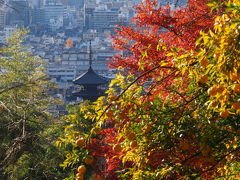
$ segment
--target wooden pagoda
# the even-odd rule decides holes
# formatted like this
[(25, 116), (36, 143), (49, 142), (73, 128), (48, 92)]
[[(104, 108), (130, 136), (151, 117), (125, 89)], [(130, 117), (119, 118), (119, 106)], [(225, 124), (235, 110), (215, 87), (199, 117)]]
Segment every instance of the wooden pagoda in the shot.
[(78, 91), (73, 92), (73, 96), (81, 98), (84, 100), (87, 100), (94, 101), (99, 97), (103, 95), (104, 95), (104, 89), (103, 87), (107, 85), (109, 83), (109, 79), (99, 75), (92, 69), (92, 57), (91, 40), (90, 42), (89, 63), (89, 67), (87, 71), (79, 76), (73, 80), (73, 83), (79, 86), (80, 87)]

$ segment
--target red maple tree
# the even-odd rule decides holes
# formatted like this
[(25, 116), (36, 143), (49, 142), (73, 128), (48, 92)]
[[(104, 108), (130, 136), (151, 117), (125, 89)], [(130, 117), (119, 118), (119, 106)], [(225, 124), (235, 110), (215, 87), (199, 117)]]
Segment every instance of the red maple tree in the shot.
[[(213, 27), (214, 20), (216, 13), (211, 11), (207, 4), (209, 0), (189, 0), (187, 6), (183, 7), (178, 7), (174, 9), (170, 6), (160, 7), (156, 1), (145, 0), (136, 7), (136, 17), (133, 18), (134, 27), (116, 27), (117, 36), (113, 36), (114, 48), (122, 53), (112, 58), (110, 67), (115, 68), (123, 68), (126, 73), (132, 73), (136, 75), (140, 75), (144, 74), (141, 79), (143, 84), (150, 79), (155, 79), (152, 84), (160, 82), (156, 78), (164, 77), (161, 81), (161, 86), (145, 89), (145, 91), (156, 95), (161, 88), (161, 95), (167, 97), (173, 91), (168, 89), (175, 85), (178, 80), (176, 77), (185, 79), (186, 85), (178, 86), (178, 94), (172, 97), (171, 103), (176, 103), (180, 98), (182, 102), (189, 101), (188, 97), (184, 95), (185, 91), (187, 85), (188, 77), (183, 74), (176, 74), (173, 58), (168, 54), (174, 51), (180, 56), (184, 51), (196, 50), (195, 42), (199, 36), (201, 31), (207, 31)], [(199, 154), (208, 154), (206, 144), (204, 148), (196, 142), (198, 138), (191, 134), (186, 134), (187, 138), (174, 139), (169, 137), (169, 142), (177, 146), (168, 148), (168, 151), (154, 150), (150, 150), (158, 147), (150, 147), (149, 151), (153, 151), (148, 156), (148, 164), (152, 169), (160, 166), (166, 161), (170, 161), (183, 164), (188, 167), (201, 171), (204, 166), (203, 174), (207, 175), (208, 171), (216, 162), (216, 160), (204, 156), (199, 156)], [(109, 179), (117, 179), (118, 172), (125, 169), (133, 166), (132, 162), (122, 163), (122, 156), (127, 152), (121, 151), (120, 153), (113, 150), (114, 144), (118, 144), (120, 140), (116, 138), (118, 129), (120, 129), (128, 123), (130, 118), (127, 115), (129, 111), (137, 111), (140, 107), (134, 107), (134, 103), (129, 102), (128, 106), (120, 106), (123, 115), (121, 118), (121, 113), (116, 117), (108, 120), (114, 124), (120, 119), (121, 121), (117, 123), (117, 127), (103, 129), (99, 135), (102, 138), (98, 139), (87, 147), (91, 150), (91, 154), (96, 157), (98, 156), (106, 158), (104, 170), (95, 169), (96, 172), (103, 174)], [(156, 114), (156, 110), (147, 103), (154, 101), (150, 96), (140, 99), (143, 110), (148, 114)], [(182, 108), (178, 108), (177, 111), (172, 113), (172, 119), (180, 119), (184, 112), (184, 109), (188, 104)], [(177, 174), (172, 174), (172, 177), (180, 177), (182, 172), (180, 169)], [(195, 109), (190, 104), (187, 110), (191, 111)], [(134, 122), (137, 123), (141, 120), (135, 119)], [(149, 71), (153, 73), (145, 73)]]

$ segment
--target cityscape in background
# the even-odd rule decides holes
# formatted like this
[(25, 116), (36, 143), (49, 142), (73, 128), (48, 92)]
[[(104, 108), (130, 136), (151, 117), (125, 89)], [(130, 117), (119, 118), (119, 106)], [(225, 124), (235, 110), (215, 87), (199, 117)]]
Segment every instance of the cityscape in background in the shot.
[[(110, 36), (114, 34), (114, 26), (119, 25), (128, 26), (135, 14), (133, 7), (143, 1), (141, 0), (7, 0), (0, 10), (0, 42), (3, 43), (5, 39), (17, 29), (24, 27), (30, 30), (28, 37), (27, 45), (32, 53), (37, 56), (48, 62), (47, 72), (53, 81), (58, 84), (58, 89), (56, 93), (59, 97), (65, 101), (71, 101), (71, 92), (76, 88), (71, 81), (75, 78), (89, 69), (89, 42), (91, 39), (92, 45), (92, 66), (95, 72), (102, 76), (109, 78), (114, 78), (114, 70), (109, 70), (107, 64), (112, 56), (121, 53), (116, 51), (112, 48), (112, 44)], [(164, 5), (170, 2), (170, 5), (183, 6), (187, 0), (158, 0), (160, 4)]]

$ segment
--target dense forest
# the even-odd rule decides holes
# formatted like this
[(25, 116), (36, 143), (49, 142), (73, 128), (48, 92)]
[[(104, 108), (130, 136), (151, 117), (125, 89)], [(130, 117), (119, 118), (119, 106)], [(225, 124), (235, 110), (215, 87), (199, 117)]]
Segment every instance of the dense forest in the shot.
[(50, 109), (60, 102), (51, 96), (51, 89), (55, 88), (46, 75), (42, 60), (33, 56), (23, 44), (27, 34), (27, 30), (19, 30), (10, 37), (0, 49), (0, 115), (0, 179), (13, 180), (50, 180), (54, 179), (75, 180), (99, 180), (103, 179), (110, 180), (124, 179), (143, 180), (176, 179), (240, 179), (240, 62), (240, 0), (189, 0), (186, 6), (175, 8), (168, 6), (160, 6), (157, 1), (146, 0), (135, 7), (136, 15), (132, 22), (135, 26), (127, 27), (115, 27), (116, 35), (112, 37), (115, 49), (123, 53), (112, 57), (110, 67), (120, 71), (111, 82), (105, 96), (98, 98), (95, 102), (85, 101), (76, 106), (68, 105), (68, 115), (58, 117), (50, 113)]

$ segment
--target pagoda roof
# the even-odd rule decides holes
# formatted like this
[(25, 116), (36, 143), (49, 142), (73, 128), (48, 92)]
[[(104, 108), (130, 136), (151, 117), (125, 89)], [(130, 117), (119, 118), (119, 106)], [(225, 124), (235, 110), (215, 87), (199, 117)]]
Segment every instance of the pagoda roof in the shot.
[(110, 81), (108, 79), (104, 77), (99, 75), (93, 71), (92, 67), (90, 66), (87, 72), (84, 73), (79, 76), (75, 79), (74, 78), (73, 83), (80, 85), (97, 85), (106, 84)]

